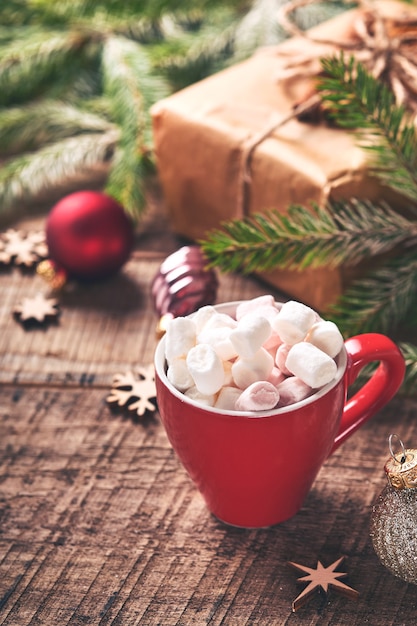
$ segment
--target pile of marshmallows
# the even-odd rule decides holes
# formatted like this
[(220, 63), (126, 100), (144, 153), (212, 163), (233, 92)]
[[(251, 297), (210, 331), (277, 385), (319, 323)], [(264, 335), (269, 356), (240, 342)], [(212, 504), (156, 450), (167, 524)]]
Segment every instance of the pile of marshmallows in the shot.
[(343, 337), (334, 322), (322, 320), (315, 311), (300, 302), (290, 301), (278, 305), (272, 296), (266, 295), (241, 303), (237, 306), (235, 318), (217, 311), (213, 306), (203, 306), (192, 317), (177, 317), (168, 324), (165, 342), (165, 354), (167, 365), (167, 377), (174, 387), (196, 402), (223, 410), (240, 411), (264, 411), (298, 402), (333, 380), (337, 371), (335, 359), (343, 346)]

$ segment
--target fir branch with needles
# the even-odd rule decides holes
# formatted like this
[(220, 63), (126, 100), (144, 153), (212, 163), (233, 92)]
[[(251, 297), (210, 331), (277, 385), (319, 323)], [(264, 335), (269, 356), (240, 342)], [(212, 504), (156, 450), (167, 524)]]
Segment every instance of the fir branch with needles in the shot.
[(7, 156), (17, 155), (26, 152), (32, 152), (47, 145), (66, 138), (91, 133), (104, 133), (112, 130), (116, 130), (116, 126), (107, 120), (104, 116), (96, 114), (57, 100), (43, 100), (39, 102), (33, 102), (20, 107), (13, 107), (0, 109), (0, 122), (1, 134), (0, 155)]
[(18, 203), (22, 214), (24, 208), (35, 198), (44, 199), (53, 188), (57, 194), (60, 189), (64, 189), (79, 185), (84, 185), (103, 178), (107, 163), (114, 153), (118, 138), (118, 132), (112, 130), (106, 133), (91, 133), (75, 137), (70, 137), (46, 146), (32, 154), (23, 154), (8, 162), (0, 168), (0, 203), (3, 217), (19, 215)]
[(417, 304), (417, 247), (401, 249), (401, 253), (387, 259), (359, 280), (354, 281), (331, 310), (333, 318), (347, 336), (359, 332), (378, 332), (395, 334), (399, 327), (408, 321), (410, 326), (416, 325), (416, 320), (413, 319)]
[[(197, 32), (192, 27), (184, 29), (184, 21), (171, 24), (180, 36), (170, 40), (171, 45), (161, 49), (156, 62), (156, 69), (165, 77), (174, 91), (178, 90), (211, 74), (229, 62), (234, 55), (236, 40), (237, 24), (232, 13), (226, 9), (219, 14), (214, 23), (206, 24), (202, 23)], [(186, 55), (183, 50), (187, 49)]]
[(104, 92), (111, 104), (113, 115), (121, 130), (119, 143), (114, 167), (110, 174), (107, 187), (108, 194), (118, 198), (129, 214), (139, 216), (145, 205), (145, 196), (142, 183), (145, 177), (143, 160), (146, 156), (142, 148), (150, 138), (145, 136), (150, 127), (149, 110), (152, 102), (167, 94), (162, 79), (152, 75), (148, 55), (144, 47), (123, 37), (112, 36), (107, 38), (104, 48), (102, 62), (103, 70)]
[(400, 215), (384, 203), (377, 204), (354, 199), (348, 202), (331, 202), (324, 208), (314, 205), (308, 209), (302, 206), (290, 206), (286, 215), (273, 210), (264, 215), (258, 214), (242, 220), (235, 220), (224, 224), (223, 228), (212, 231), (207, 239), (201, 242), (203, 250), (210, 263), (223, 271), (241, 271), (245, 273), (270, 270), (276, 267), (301, 270), (310, 267), (336, 267), (342, 264), (355, 265), (371, 257), (388, 252), (398, 245), (406, 245), (417, 238), (417, 223)]
[(0, 50), (0, 106), (7, 106), (19, 104), (38, 97), (48, 91), (49, 86), (56, 90), (56, 83), (63, 85), (74, 80), (83, 67), (94, 62), (99, 52), (100, 41), (103, 37), (97, 31), (69, 30), (64, 32), (49, 32), (46, 39), (44, 33), (34, 32), (25, 41), (20, 38)]
[(401, 341), (399, 345), (405, 360), (406, 368), (406, 375), (402, 390), (404, 394), (414, 395), (416, 394), (417, 384), (417, 346), (409, 342)]
[(417, 192), (417, 137), (412, 117), (402, 107), (395, 104), (394, 93), (382, 82), (377, 80), (352, 58), (346, 61), (342, 52), (339, 57), (322, 58), (323, 77), (316, 83), (324, 108), (339, 127), (351, 130), (357, 135), (358, 144), (369, 152), (370, 160), (369, 166), (382, 182), (411, 199), (410, 208), (416, 212)]
[[(97, 172), (101, 172), (105, 190), (123, 205), (134, 221), (139, 221), (145, 209), (145, 192), (150, 173), (154, 173), (151, 117), (150, 108), (152, 104), (178, 87), (195, 81), (227, 64), (234, 55), (233, 38), (231, 34), (253, 5), (247, 0), (130, 0), (123, 2), (116, 0), (61, 0), (58, 4), (45, 0), (3, 0), (0, 5), (0, 217), (8, 221), (21, 210), (23, 200), (27, 211), (31, 204), (38, 206), (40, 201), (73, 191), (74, 186), (97, 186)], [(81, 138), (72, 154), (63, 154), (67, 141), (77, 137)], [(170, 46), (176, 49), (176, 64), (169, 65), (166, 49)], [(55, 166), (50, 160), (52, 153), (58, 155)], [(78, 168), (83, 162), (88, 165), (84, 173)], [(32, 181), (25, 175), (29, 171), (35, 172)], [(164, 57), (168, 67), (162, 68)], [(97, 139), (97, 150), (92, 144)]]

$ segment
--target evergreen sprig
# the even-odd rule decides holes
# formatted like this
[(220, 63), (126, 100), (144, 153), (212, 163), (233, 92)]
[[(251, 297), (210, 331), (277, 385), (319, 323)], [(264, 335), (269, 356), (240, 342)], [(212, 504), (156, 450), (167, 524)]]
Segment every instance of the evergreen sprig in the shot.
[(7, 163), (0, 168), (0, 204), (4, 218), (21, 214), (34, 197), (40, 200), (47, 198), (52, 188), (56, 192), (80, 185), (84, 186), (103, 178), (107, 170), (109, 161), (114, 153), (118, 138), (118, 131), (110, 131), (106, 133), (91, 133), (80, 136), (67, 138), (42, 148), (33, 153), (20, 155)]
[[(413, 120), (403, 107), (396, 105), (393, 92), (382, 82), (378, 81), (352, 58), (346, 61), (342, 52), (340, 57), (322, 58), (322, 64), (324, 76), (317, 85), (325, 109), (338, 126), (351, 130), (358, 134), (358, 143), (371, 154), (370, 167), (387, 186), (416, 202), (417, 198), (417, 137)], [(410, 208), (417, 209), (411, 204)]]
[[(62, 0), (58, 3), (42, 0), (1, 0), (0, 5), (0, 151), (2, 160), (0, 172), (0, 217), (8, 219), (22, 208), (22, 202), (37, 204), (49, 191), (51, 197), (70, 191), (76, 181), (88, 186), (88, 180), (79, 168), (84, 163), (92, 185), (96, 185), (96, 171), (107, 172), (105, 191), (116, 198), (137, 221), (145, 209), (145, 186), (152, 164), (152, 130), (150, 112), (151, 105), (174, 89), (178, 70), (172, 65), (163, 70), (161, 63), (167, 48), (176, 49), (177, 68), (181, 67), (181, 87), (217, 69), (233, 55), (233, 37), (234, 28), (253, 4), (245, 0), (94, 0)], [(64, 153), (70, 138), (80, 137), (71, 153)], [(31, 180), (27, 175), (28, 171), (35, 173)]]
[(13, 107), (0, 109), (0, 155), (7, 156), (16, 155), (26, 152), (32, 152), (47, 145), (68, 137), (73, 137), (83, 134), (106, 132), (116, 130), (116, 126), (110, 122), (102, 115), (98, 115), (58, 100), (43, 100), (39, 102), (35, 102), (19, 107)]
[(417, 384), (417, 346), (409, 342), (401, 341), (399, 345), (405, 360), (406, 368), (406, 374), (402, 389), (405, 394), (414, 395), (416, 394)]
[(415, 246), (408, 249), (402, 249), (400, 254), (386, 260), (360, 279), (354, 281), (332, 308), (332, 318), (347, 336), (359, 332), (380, 332), (393, 334), (408, 320), (409, 326), (416, 326), (417, 320), (413, 319), (417, 304), (417, 250)]
[(98, 45), (103, 36), (96, 32), (89, 32), (82, 30), (54, 31), (40, 32), (35, 29), (30, 37), (24, 39), (19, 38), (0, 49), (0, 106), (16, 105), (41, 96), (50, 88), (56, 91), (57, 83), (61, 87), (73, 81), (83, 68), (94, 62), (94, 58), (99, 52)]
[(146, 49), (141, 45), (122, 37), (113, 36), (106, 38), (102, 58), (103, 80), (103, 90), (110, 103), (113, 118), (120, 128), (120, 139), (113, 169), (110, 173), (107, 188), (108, 193), (117, 198), (132, 216), (138, 216), (145, 205), (143, 182), (145, 178), (143, 161), (145, 154), (143, 146), (148, 145), (149, 139), (148, 131), (150, 127), (149, 110), (152, 102), (168, 94), (161, 78), (152, 75), (149, 58)]
[(309, 267), (336, 267), (342, 264), (355, 265), (370, 257), (390, 251), (393, 247), (415, 239), (417, 235), (417, 224), (400, 215), (384, 203), (377, 205), (369, 201), (355, 200), (348, 202), (330, 202), (326, 209), (314, 204), (310, 210), (302, 206), (290, 206), (286, 215), (273, 210), (264, 215), (258, 214), (243, 220), (235, 220), (225, 223), (222, 230), (216, 229), (200, 244), (209, 262), (224, 271), (240, 271), (246, 273), (269, 270), (277, 267), (300, 270)]

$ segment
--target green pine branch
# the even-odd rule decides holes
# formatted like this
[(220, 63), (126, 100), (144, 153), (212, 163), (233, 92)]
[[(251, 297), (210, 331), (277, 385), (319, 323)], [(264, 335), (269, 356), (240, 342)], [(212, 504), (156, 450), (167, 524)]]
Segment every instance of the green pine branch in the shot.
[[(215, 27), (211, 24), (199, 31), (198, 36), (194, 34), (188, 37), (182, 31), (180, 44), (172, 42), (168, 49), (160, 52), (155, 63), (156, 68), (169, 82), (173, 91), (176, 91), (202, 79), (220, 69), (225, 62), (232, 57), (236, 30), (236, 22), (231, 14), (227, 14), (224, 18), (222, 28)], [(189, 43), (186, 45), (188, 39)]]
[(324, 77), (319, 80), (317, 86), (322, 98), (323, 104), (329, 115), (340, 127), (348, 129), (358, 134), (358, 143), (371, 155), (370, 167), (383, 183), (414, 201), (417, 202), (417, 138), (413, 121), (403, 108), (396, 105), (394, 95), (384, 83), (377, 80), (352, 58), (345, 63), (343, 52), (340, 57), (326, 58), (322, 59)]
[(273, 210), (264, 215), (259, 214), (242, 220), (234, 220), (224, 224), (222, 230), (214, 230), (201, 242), (201, 246), (210, 264), (224, 271), (240, 271), (246, 273), (282, 268), (301, 270), (310, 267), (336, 267), (342, 264), (355, 265), (371, 257), (385, 253), (416, 238), (417, 224), (400, 215), (385, 204), (376, 205), (368, 201), (353, 200), (349, 202), (330, 202), (328, 207), (322, 208), (315, 205), (309, 210), (301, 206), (290, 206), (286, 215)]
[(104, 175), (107, 171), (118, 141), (118, 131), (110, 131), (106, 133), (91, 133), (69, 138), (42, 148), (34, 153), (25, 154), (3, 164), (0, 170), (0, 216), (9, 218), (11, 214), (15, 214), (35, 198), (43, 198), (51, 189), (64, 191), (71, 189), (76, 183), (85, 185), (87, 181)]
[(95, 114), (56, 100), (41, 100), (20, 107), (6, 108), (0, 109), (0, 155), (9, 156), (37, 150), (47, 144), (54, 143), (62, 139), (87, 133), (104, 133), (117, 128), (103, 117)]
[(145, 48), (136, 42), (120, 37), (107, 37), (104, 47), (102, 61), (104, 94), (109, 100), (113, 117), (120, 127), (120, 144), (114, 164), (108, 180), (106, 191), (118, 199), (132, 216), (138, 217), (144, 209), (145, 199), (143, 186), (144, 172), (143, 159), (145, 155), (144, 146), (149, 145), (151, 129), (149, 110), (152, 103), (167, 93), (165, 86), (161, 78), (153, 75), (150, 69), (149, 57)]
[(399, 345), (405, 360), (406, 370), (405, 379), (401, 390), (403, 394), (411, 395), (415, 395), (417, 387), (417, 346), (409, 342), (401, 341)]
[(109, 36), (105, 42), (102, 59), (103, 85), (103, 94), (111, 102), (113, 119), (121, 126), (121, 135), (125, 141), (131, 140), (137, 143), (141, 143), (143, 139), (143, 133), (149, 129), (150, 121), (149, 109), (155, 101), (167, 95), (169, 90), (163, 78), (155, 73), (146, 47), (123, 37)]
[[(86, 149), (85, 162), (95, 159), (90, 140), (83, 135), (102, 135), (97, 146), (97, 163), (104, 159), (108, 174), (106, 191), (117, 199), (136, 220), (140, 217), (145, 207), (145, 188), (152, 161), (152, 132), (150, 110), (152, 104), (172, 91), (172, 83), (166, 82), (166, 75), (158, 65), (168, 46), (180, 48), (184, 62), (179, 62), (184, 80), (197, 80), (196, 68), (201, 64), (209, 74), (233, 52), (223, 45), (223, 56), (216, 53), (215, 41), (230, 40), (226, 25), (233, 29), (252, 4), (244, 0), (95, 0), (61, 0), (57, 3), (46, 0), (4, 0), (0, 5), (0, 153), (5, 158), (0, 177), (0, 199), (4, 199), (3, 216), (21, 208), (23, 199), (39, 203), (37, 192), (49, 190), (52, 197), (70, 181), (82, 160), (81, 149)], [(59, 153), (63, 140), (82, 136), (74, 155), (63, 156)], [(58, 155), (56, 168), (50, 168), (62, 175), (62, 182), (43, 165), (55, 149)], [(119, 138), (103, 156), (100, 151), (102, 144), (114, 130)], [(32, 182), (25, 179), (25, 173), (31, 167), (40, 165)]]
[(0, 50), (0, 106), (13, 106), (43, 95), (50, 85), (65, 85), (72, 81), (82, 68), (94, 62), (102, 36), (94, 31), (89, 32), (70, 30), (57, 32), (48, 32), (46, 38), (44, 32), (38, 30), (27, 40), (20, 38)]
[(417, 304), (417, 249), (415, 245), (401, 250), (400, 254), (392, 258), (388, 258), (375, 269), (369, 272), (363, 277), (354, 281), (345, 291), (337, 303), (331, 310), (333, 319), (346, 336), (352, 335), (362, 332), (369, 332), (396, 333), (407, 321), (410, 328), (417, 325), (417, 319), (415, 315)]

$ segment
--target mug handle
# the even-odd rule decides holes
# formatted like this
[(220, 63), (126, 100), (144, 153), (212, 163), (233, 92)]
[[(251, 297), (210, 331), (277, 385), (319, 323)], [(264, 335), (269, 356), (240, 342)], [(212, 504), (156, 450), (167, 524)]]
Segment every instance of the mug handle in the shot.
[(379, 361), (379, 366), (371, 377), (345, 404), (339, 431), (330, 454), (331, 454), (363, 424), (392, 399), (401, 386), (405, 373), (405, 360), (398, 346), (386, 336), (378, 333), (366, 333), (349, 338), (345, 342), (348, 360), (345, 375), (346, 389), (355, 381), (362, 368), (369, 363)]

